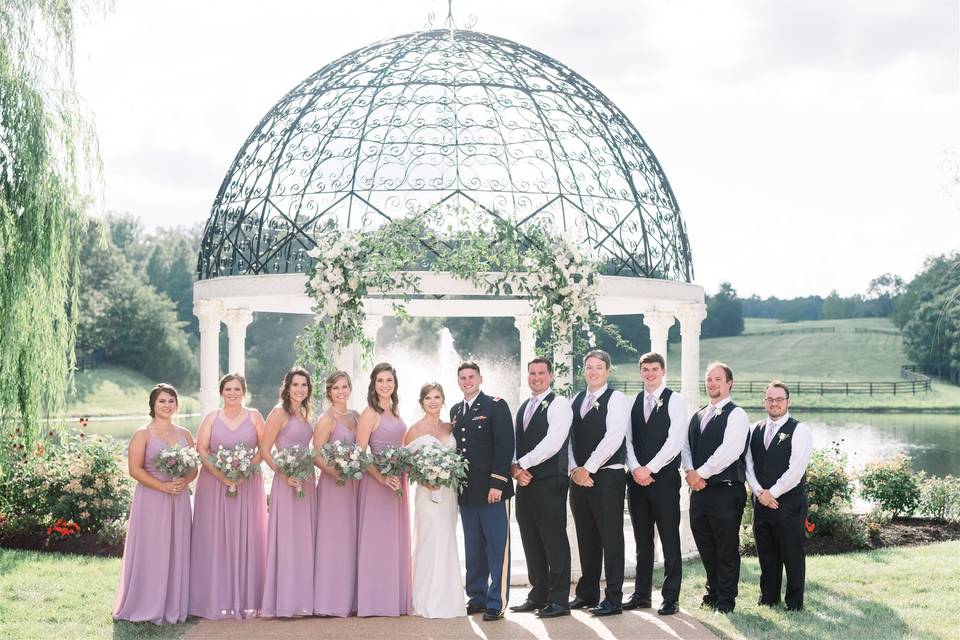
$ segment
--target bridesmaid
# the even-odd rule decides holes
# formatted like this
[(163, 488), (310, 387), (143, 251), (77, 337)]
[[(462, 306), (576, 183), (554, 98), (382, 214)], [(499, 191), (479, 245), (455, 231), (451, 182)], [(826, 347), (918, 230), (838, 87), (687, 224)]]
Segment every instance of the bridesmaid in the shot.
[(188, 612), (190, 565), (191, 511), (187, 485), (197, 476), (195, 471), (185, 478), (173, 479), (156, 469), (154, 462), (161, 451), (171, 446), (194, 447), (194, 441), (188, 430), (173, 423), (172, 418), (178, 408), (178, 395), (173, 386), (158, 383), (149, 394), (149, 414), (153, 420), (133, 434), (128, 447), (129, 473), (137, 482), (131, 507), (122, 563), (120, 583), (113, 618), (135, 622), (149, 621), (157, 624), (185, 622)]
[[(314, 581), (312, 571), (314, 564), (316, 491), (314, 474), (301, 481), (284, 475), (278, 470), (271, 451), (275, 445), (278, 452), (295, 445), (309, 448), (313, 435), (313, 429), (309, 421), (313, 390), (311, 377), (305, 369), (293, 366), (285, 375), (279, 396), (279, 404), (273, 408), (267, 418), (265, 431), (261, 443), (261, 451), (265, 462), (275, 473), (270, 492), (266, 576), (266, 582), (261, 613), (265, 616), (287, 617), (312, 615), (314, 602)], [(298, 489), (303, 491), (303, 498), (296, 497)]]
[[(221, 446), (231, 448), (242, 442), (251, 447), (258, 446), (264, 430), (264, 420), (258, 410), (245, 407), (246, 382), (242, 374), (232, 373), (221, 378), (219, 387), (224, 409), (210, 412), (202, 421), (197, 435), (197, 448), (204, 462), (198, 481), (194, 504), (193, 536), (191, 550), (190, 614), (208, 619), (245, 618), (257, 616), (261, 608), (265, 576), (267, 518), (263, 478), (260, 473), (237, 483), (230, 481), (209, 462), (209, 456)], [(237, 495), (227, 498), (227, 489), (237, 486)], [(253, 462), (258, 465), (262, 459), (259, 452)]]
[(316, 545), (314, 577), (314, 614), (319, 615), (345, 617), (357, 611), (356, 585), (357, 557), (357, 514), (359, 481), (349, 479), (344, 486), (338, 486), (339, 473), (329, 465), (319, 453), (323, 444), (338, 441), (349, 446), (356, 442), (357, 412), (348, 410), (347, 406), (352, 390), (351, 378), (346, 372), (336, 371), (325, 380), (326, 395), (331, 407), (317, 421), (314, 437), (315, 463), (322, 471), (318, 482), (317, 493), (318, 499), (317, 510)]
[[(411, 564), (410, 519), (406, 478), (386, 477), (381, 475), (375, 465), (370, 465), (360, 483), (359, 498), (357, 592), (357, 612), (359, 616), (391, 616), (408, 615), (411, 610)], [(376, 453), (392, 446), (400, 447), (407, 427), (397, 414), (398, 405), (396, 372), (389, 363), (381, 363), (376, 365), (371, 373), (368, 391), (368, 405), (358, 419), (357, 442), (364, 449), (369, 445), (372, 452)], [(403, 490), (403, 496), (396, 496), (398, 488)]]

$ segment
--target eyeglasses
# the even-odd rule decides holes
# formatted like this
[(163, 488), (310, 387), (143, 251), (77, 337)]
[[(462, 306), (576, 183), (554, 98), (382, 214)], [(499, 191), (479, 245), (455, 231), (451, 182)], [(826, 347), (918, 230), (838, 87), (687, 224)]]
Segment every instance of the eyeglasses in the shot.
[(779, 398), (765, 397), (764, 400), (767, 403), (781, 403), (786, 402), (788, 398), (784, 397), (785, 398)]

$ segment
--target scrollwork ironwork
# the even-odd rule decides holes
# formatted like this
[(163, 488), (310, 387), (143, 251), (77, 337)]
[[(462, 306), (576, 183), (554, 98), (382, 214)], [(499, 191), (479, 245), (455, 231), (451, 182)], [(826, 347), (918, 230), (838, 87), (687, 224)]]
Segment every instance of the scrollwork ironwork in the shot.
[(199, 278), (244, 274), (306, 272), (312, 260), (305, 254), (315, 245), (314, 238), (332, 224), (356, 229), (373, 228), (415, 209), (436, 207), (439, 203), (478, 207), (493, 215), (514, 215), (518, 226), (548, 220), (561, 229), (576, 230), (590, 242), (606, 273), (691, 281), (693, 274), (689, 244), (676, 199), (659, 162), (630, 120), (597, 88), (567, 66), (539, 52), (503, 38), (472, 31), (437, 29), (391, 38), (353, 52), (321, 68), (282, 98), (263, 118), (241, 148), (220, 186), (204, 233), (198, 264)]

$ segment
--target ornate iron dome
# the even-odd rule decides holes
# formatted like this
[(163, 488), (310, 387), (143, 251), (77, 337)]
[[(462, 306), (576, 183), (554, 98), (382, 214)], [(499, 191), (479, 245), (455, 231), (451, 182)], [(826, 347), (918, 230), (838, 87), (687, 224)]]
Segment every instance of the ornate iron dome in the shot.
[(693, 276), (690, 248), (675, 196), (658, 161), (630, 120), (591, 83), (555, 59), (511, 41), (475, 31), (437, 29), (400, 36), (352, 52), (317, 71), (279, 101), (250, 134), (223, 180), (204, 232), (198, 264), (200, 279), (229, 275), (301, 272), (309, 267), (314, 236), (333, 224), (354, 229), (373, 228), (413, 209), (447, 203), (475, 207), (494, 215), (514, 215), (519, 226), (544, 219), (566, 230), (577, 228), (592, 244), (607, 273), (691, 281)]

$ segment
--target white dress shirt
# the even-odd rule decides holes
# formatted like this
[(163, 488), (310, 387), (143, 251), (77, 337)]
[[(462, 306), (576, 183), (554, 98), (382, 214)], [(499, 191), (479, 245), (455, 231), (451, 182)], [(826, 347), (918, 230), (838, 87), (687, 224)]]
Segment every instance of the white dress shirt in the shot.
[[(778, 498), (798, 485), (806, 470), (812, 456), (813, 450), (812, 432), (806, 424), (801, 422), (795, 427), (791, 441), (791, 453), (788, 463), (788, 468), (769, 489), (772, 496)], [(756, 476), (752, 454), (752, 450), (748, 447), (746, 461), (746, 478), (752, 492), (758, 497), (764, 491)], [(774, 434), (778, 433), (780, 429), (789, 418), (789, 412), (776, 421), (767, 420), (756, 428), (765, 431), (770, 423), (774, 425)], [(777, 439), (775, 434), (771, 446)]]
[[(625, 395), (617, 390), (613, 390), (607, 404), (606, 431), (604, 436), (589, 457), (583, 467), (591, 474), (600, 469), (626, 469), (624, 464), (616, 464), (604, 465), (617, 451), (624, 442), (630, 423), (630, 405)], [(568, 466), (571, 473), (577, 466), (574, 456), (572, 440), (568, 446)], [(594, 391), (586, 391), (597, 399), (607, 391), (607, 384)]]
[[(670, 420), (667, 439), (662, 447), (646, 466), (652, 474), (659, 472), (663, 466), (674, 459), (682, 450), (688, 427), (687, 411), (685, 402), (679, 393), (673, 392), (667, 407)], [(633, 445), (632, 425), (627, 430), (626, 434), (628, 467), (631, 472), (642, 466), (636, 457)], [(654, 399), (654, 412), (662, 410), (656, 408), (656, 404), (667, 385), (663, 383), (652, 394), (645, 390), (640, 392), (634, 399), (634, 404), (639, 397), (642, 407), (646, 400), (645, 394), (652, 395)]]
[[(569, 402), (564, 397), (556, 395), (547, 408), (547, 432), (543, 439), (527, 454), (517, 460), (515, 448), (514, 462), (522, 469), (526, 470), (541, 463), (556, 454), (564, 444), (571, 426), (573, 415)], [(529, 401), (539, 405), (553, 390), (548, 389)]]
[[(728, 467), (743, 454), (750, 432), (750, 425), (747, 413), (741, 407), (737, 407), (729, 413), (723, 439), (720, 445), (710, 457), (695, 471), (705, 480)], [(689, 438), (684, 438), (683, 447), (681, 452), (683, 471), (693, 470), (693, 461)], [(715, 404), (712, 403), (705, 408), (704, 412), (709, 412), (712, 405), (716, 413), (732, 400), (728, 396)]]

